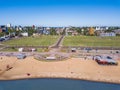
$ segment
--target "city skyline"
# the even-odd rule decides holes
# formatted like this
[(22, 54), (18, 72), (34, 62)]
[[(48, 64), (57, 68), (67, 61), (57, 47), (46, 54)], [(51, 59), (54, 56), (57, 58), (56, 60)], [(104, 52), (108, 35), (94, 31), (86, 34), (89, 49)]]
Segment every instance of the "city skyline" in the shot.
[(52, 26), (103, 26), (120, 26), (120, 18), (119, 20), (120, 12), (120, 0), (24, 0), (26, 1), (22, 0), (18, 1), (19, 0), (2, 0), (0, 4), (0, 9), (1, 13), (0, 18), (0, 25), (10, 23), (14, 25), (33, 25)]

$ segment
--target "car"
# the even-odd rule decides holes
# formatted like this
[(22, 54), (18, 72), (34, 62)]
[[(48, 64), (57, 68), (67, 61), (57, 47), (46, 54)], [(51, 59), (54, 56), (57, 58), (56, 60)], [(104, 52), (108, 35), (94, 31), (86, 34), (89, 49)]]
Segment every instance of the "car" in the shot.
[(4, 38), (0, 38), (0, 41), (4, 41), (5, 39)]
[(109, 56), (107, 56), (106, 59), (109, 65), (118, 65), (118, 62), (111, 57)]
[(93, 49), (91, 48), (84, 48), (87, 52), (88, 53)]
[(102, 56), (95, 56), (95, 58), (94, 58), (97, 63), (100, 64), (107, 64), (108, 63), (104, 57)]
[(109, 65), (118, 65), (118, 62), (111, 57), (109, 56), (95, 56), (94, 59), (98, 64)]
[(11, 38), (7, 36), (3, 39), (8, 40)]
[(26, 58), (26, 55), (24, 54), (18, 54), (17, 57), (17, 59), (22, 59)]

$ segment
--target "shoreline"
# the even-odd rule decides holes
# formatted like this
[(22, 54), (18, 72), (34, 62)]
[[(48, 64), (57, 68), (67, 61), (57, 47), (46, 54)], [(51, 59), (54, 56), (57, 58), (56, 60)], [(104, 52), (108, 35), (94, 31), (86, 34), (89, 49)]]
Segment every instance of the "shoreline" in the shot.
[(19, 80), (33, 79), (45, 79), (43, 78), (48, 79), (64, 79), (77, 80), (82, 80), (94, 82), (106, 83), (115, 84), (120, 84), (120, 80), (116, 80), (118, 81), (114, 80), (106, 79), (107, 80), (99, 79), (95, 78), (97, 79), (93, 78), (95, 79), (91, 78), (93, 79), (88, 78), (80, 77), (82, 78), (68, 76), (68, 77), (54, 76), (38, 76), (37, 77), (35, 76), (36, 77), (32, 76), (27, 77), (25, 76), (23, 77), (19, 76), (17, 77), (10, 78), (8, 79), (3, 79), (5, 78), (0, 79), (0, 81), (6, 81)]
[[(120, 66), (118, 63), (118, 66), (105, 66), (99, 65), (93, 60), (84, 60), (77, 58), (72, 58), (64, 61), (54, 62), (44, 62), (35, 60), (33, 57), (27, 57), (26, 59), (20, 60), (16, 59), (16, 57), (6, 57), (4, 56), (2, 61), (0, 61), (1, 63), (0, 69), (2, 69), (6, 68), (5, 65), (7, 65), (9, 60), (9, 64), (13, 65), (13, 68), (0, 75), (0, 80), (18, 80), (25, 79), (49, 78), (59, 78), (68, 79), (85, 80), (90, 81), (107, 83), (120, 84), (120, 75), (119, 68), (120, 70)], [(13, 64), (14, 62), (14, 66)], [(119, 62), (120, 64), (120, 61)]]

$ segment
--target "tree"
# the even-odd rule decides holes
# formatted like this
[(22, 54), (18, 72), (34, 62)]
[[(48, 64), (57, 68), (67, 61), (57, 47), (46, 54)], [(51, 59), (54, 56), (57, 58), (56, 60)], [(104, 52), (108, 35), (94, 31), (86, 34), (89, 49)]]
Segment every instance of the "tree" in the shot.
[(4, 33), (0, 33), (0, 37), (5, 35), (4, 34)]
[(26, 29), (22, 32), (26, 32), (27, 31), (29, 36), (34, 35), (32, 34), (36, 32), (34, 28), (32, 27), (28, 27), (30, 26), (26, 27)]
[(29, 36), (33, 35), (34, 32), (35, 34), (35, 30), (33, 29), (28, 29), (28, 34)]
[(89, 35), (94, 35), (94, 28), (90, 27), (89, 30)]
[(62, 33), (61, 34), (61, 35), (65, 35), (66, 33), (66, 28), (64, 28)]
[(9, 33), (13, 33), (15, 31), (13, 29), (9, 28), (8, 27), (8, 31)]
[(78, 34), (82, 34), (82, 30), (80, 28), (76, 28), (76, 30)]
[(82, 31), (81, 29), (83, 35), (88, 35), (89, 31), (88, 33), (88, 27), (82, 27)]
[(8, 28), (8, 30), (7, 34), (11, 35), (11, 33), (15, 32), (15, 30), (10, 28)]
[(104, 32), (113, 32), (115, 30), (109, 29)]
[(51, 28), (50, 31), (50, 35), (57, 35), (55, 28)]
[(21, 32), (22, 31), (19, 30), (15, 31), (15, 36), (20, 36)]

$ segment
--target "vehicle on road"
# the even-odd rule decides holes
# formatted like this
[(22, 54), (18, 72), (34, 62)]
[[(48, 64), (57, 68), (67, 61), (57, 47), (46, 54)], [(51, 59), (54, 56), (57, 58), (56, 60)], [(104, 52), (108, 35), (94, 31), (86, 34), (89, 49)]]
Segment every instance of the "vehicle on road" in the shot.
[(5, 40), (4, 38), (0, 38), (0, 40), (1, 42)]
[(17, 59), (22, 59), (26, 58), (26, 55), (24, 54), (18, 54), (17, 57)]

